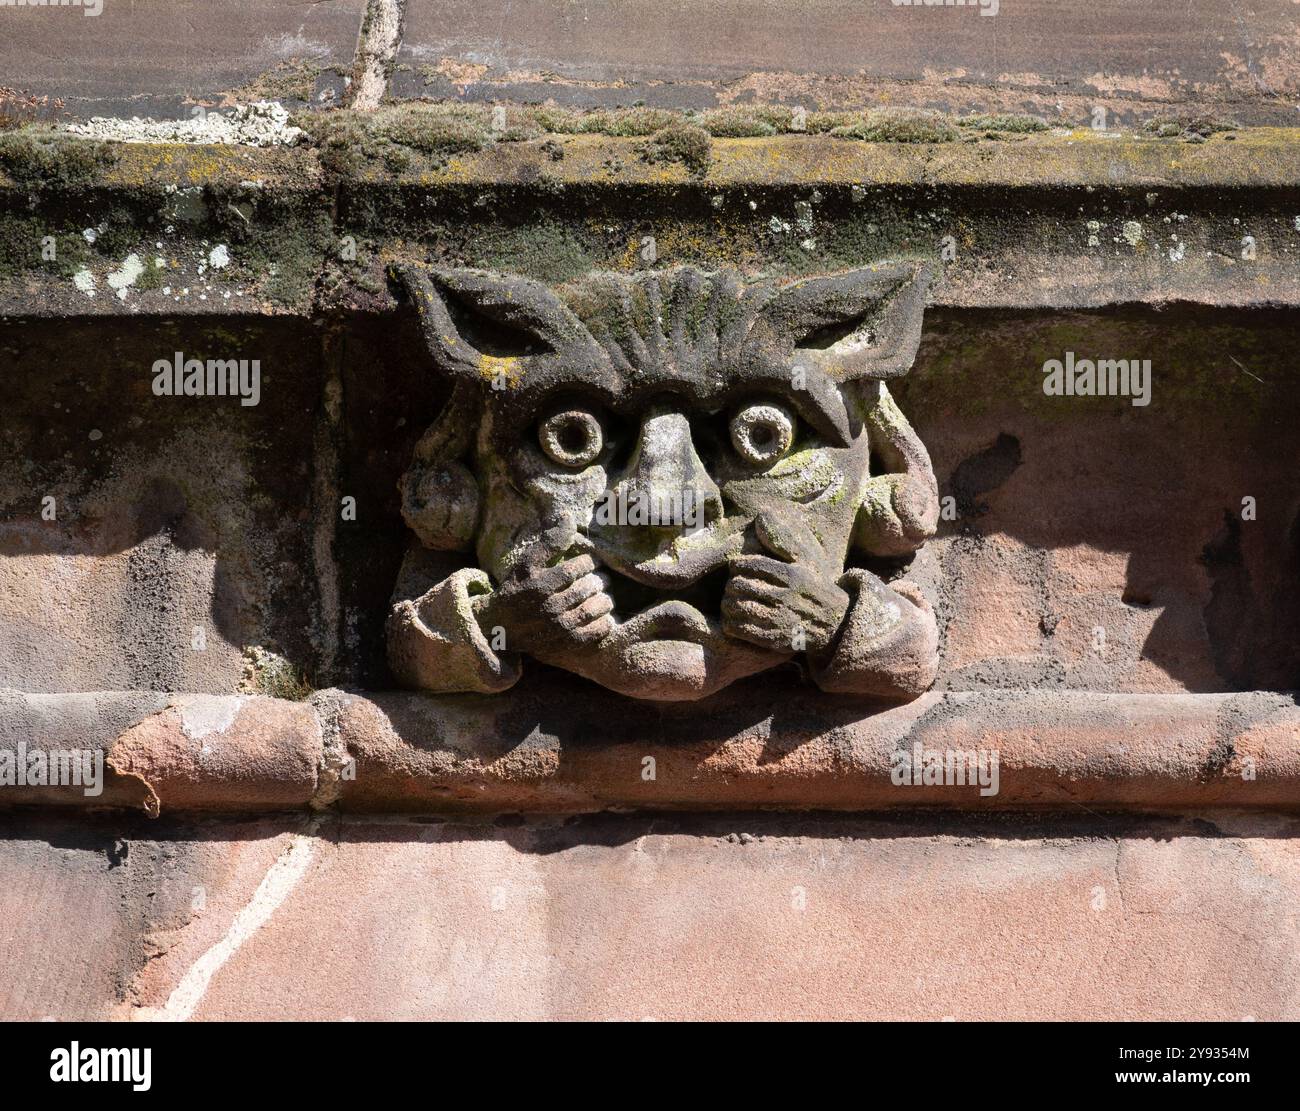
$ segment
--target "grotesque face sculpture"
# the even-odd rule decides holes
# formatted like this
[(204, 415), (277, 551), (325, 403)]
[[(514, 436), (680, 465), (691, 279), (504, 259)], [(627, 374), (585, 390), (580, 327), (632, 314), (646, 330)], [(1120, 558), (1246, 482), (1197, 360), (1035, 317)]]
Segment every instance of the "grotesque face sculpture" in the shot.
[(528, 280), (475, 271), (399, 270), (396, 275), (415, 305), (433, 361), (453, 382), (451, 401), (419, 443), (402, 485), (404, 517), (426, 548), (475, 551), (479, 568), (462, 571), (417, 597), (398, 597), (389, 624), (390, 661), (403, 681), (430, 690), (500, 690), (517, 678), (521, 654), (561, 667), (635, 698), (697, 699), (747, 675), (799, 657), (821, 688), (900, 698), (915, 696), (933, 680), (937, 641), (932, 613), (917, 588), (846, 567), (853, 547), (882, 557), (911, 553), (933, 532), (939, 507), (928, 456), (885, 389), (884, 380), (908, 370), (918, 345), (928, 268), (901, 262), (783, 284), (747, 284), (733, 272), (676, 271), (596, 275), (554, 291)]

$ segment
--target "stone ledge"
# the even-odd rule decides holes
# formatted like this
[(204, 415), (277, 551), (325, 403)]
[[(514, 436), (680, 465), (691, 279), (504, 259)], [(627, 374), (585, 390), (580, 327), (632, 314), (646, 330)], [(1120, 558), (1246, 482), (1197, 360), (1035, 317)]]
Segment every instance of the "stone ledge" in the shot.
[[(707, 169), (642, 158), (645, 139), (585, 134), (502, 142), (437, 158), (385, 141), (411, 165), (395, 171), (355, 136), (342, 145), (275, 149), (174, 144), (112, 143), (20, 133), (0, 139), (0, 197), (11, 201), (0, 221), (0, 313), (17, 317), (210, 314), (313, 315), (323, 312), (391, 312), (397, 303), (384, 278), (392, 262), (421, 261), (504, 270), (556, 284), (596, 269), (641, 268), (645, 235), (656, 239), (655, 266), (730, 265), (771, 276), (826, 272), (886, 257), (927, 257), (944, 263), (930, 303), (958, 307), (1089, 307), (1119, 304), (1300, 305), (1300, 234), (1294, 189), (1300, 180), (1300, 131), (1256, 127), (1197, 144), (1125, 134), (1039, 133), (1008, 141), (929, 143), (866, 142), (815, 135), (710, 140)], [(210, 251), (225, 246), (229, 263), (209, 265)], [(43, 245), (53, 238), (58, 258), (46, 260)]]
[[(319, 691), (306, 703), (257, 696), (167, 695), (154, 692), (31, 694), (9, 691), (0, 696), (0, 753), (85, 749), (102, 754), (105, 767), (103, 794), (87, 798), (80, 787), (0, 787), (0, 804), (223, 812), (274, 811), (335, 805), (349, 811), (582, 813), (606, 810), (885, 810), (896, 808), (1167, 811), (1210, 806), (1261, 809), (1300, 808), (1300, 707), (1291, 695), (1274, 693), (1152, 695), (1075, 692), (933, 692), (910, 704), (882, 709), (851, 698), (805, 705), (761, 688), (721, 695), (705, 704), (649, 706), (551, 684), (489, 697)], [(891, 780), (891, 756), (917, 746), (936, 752), (981, 750), (999, 753), (999, 791), (988, 798), (969, 786), (897, 786)]]
[(408, 185), (488, 186), (500, 184), (670, 187), (688, 185), (706, 188), (825, 185), (1027, 188), (1287, 188), (1300, 179), (1300, 128), (1263, 127), (1239, 130), (1230, 140), (1219, 136), (1198, 145), (1126, 132), (1058, 131), (1016, 136), (1011, 139), (952, 142), (866, 141), (815, 134), (743, 138), (711, 137), (708, 165), (698, 172), (682, 161), (644, 158), (647, 138), (589, 134), (555, 134), (544, 140), (492, 143), (481, 150), (456, 153), (438, 165), (425, 164), (410, 172), (391, 172), (378, 163), (357, 161), (341, 179)]

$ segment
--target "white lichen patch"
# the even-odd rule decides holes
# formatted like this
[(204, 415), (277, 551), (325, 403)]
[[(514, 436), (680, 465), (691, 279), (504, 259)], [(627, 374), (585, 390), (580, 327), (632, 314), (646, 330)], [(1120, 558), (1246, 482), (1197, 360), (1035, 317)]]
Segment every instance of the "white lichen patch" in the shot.
[(121, 268), (108, 274), (106, 279), (107, 283), (116, 293), (119, 299), (126, 300), (131, 286), (144, 273), (144, 264), (137, 254), (131, 253), (124, 259)]
[(224, 732), (234, 721), (240, 709), (247, 700), (242, 696), (200, 694), (176, 699), (172, 705), (180, 714), (182, 731), (190, 740), (199, 740), (212, 734)]
[(1127, 221), (1122, 225), (1121, 234), (1123, 238), (1130, 246), (1135, 247), (1142, 241), (1143, 235), (1142, 225), (1136, 221)]
[(212, 248), (208, 255), (208, 264), (217, 269), (221, 269), (229, 265), (230, 258), (226, 244), (219, 244)]
[(808, 201), (800, 201), (795, 203), (795, 226), (800, 234), (806, 237), (812, 233), (814, 226), (814, 220), (812, 203)]
[(83, 268), (74, 273), (72, 280), (75, 288), (89, 297), (94, 298), (96, 290), (96, 284), (94, 276), (89, 269)]
[(84, 122), (67, 124), (65, 128), (69, 133), (100, 140), (125, 142), (242, 145), (265, 147), (296, 144), (305, 135), (301, 129), (290, 124), (288, 111), (278, 102), (260, 101), (236, 107), (230, 115), (210, 111), (201, 117), (183, 120), (163, 121), (137, 117), (129, 119), (96, 117)]

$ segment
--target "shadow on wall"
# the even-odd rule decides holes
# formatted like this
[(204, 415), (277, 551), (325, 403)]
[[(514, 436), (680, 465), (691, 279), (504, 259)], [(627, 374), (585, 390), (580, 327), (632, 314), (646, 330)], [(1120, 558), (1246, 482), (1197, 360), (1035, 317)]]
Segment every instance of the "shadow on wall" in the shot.
[[(1300, 413), (1288, 363), (1300, 320), (1294, 312), (1214, 310), (1180, 307), (1081, 313), (932, 313), (915, 371), (895, 391), (931, 451), (950, 512), (933, 547), (942, 569), (936, 576), (945, 658), (941, 681), (950, 686), (1060, 685), (1105, 690), (1183, 690), (1291, 689), (1300, 685), (1300, 608), (1296, 588), (1300, 557), (1300, 454), (1293, 431)], [(1151, 360), (1150, 402), (1141, 406), (1124, 396), (1047, 396), (1044, 362), (1076, 358)]]

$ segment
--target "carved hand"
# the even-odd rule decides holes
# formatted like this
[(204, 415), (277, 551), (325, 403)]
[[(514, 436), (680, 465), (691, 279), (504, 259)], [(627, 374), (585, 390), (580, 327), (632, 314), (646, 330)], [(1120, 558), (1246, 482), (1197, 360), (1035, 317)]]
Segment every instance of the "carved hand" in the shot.
[(613, 601), (606, 592), (608, 581), (604, 574), (596, 571), (592, 556), (583, 554), (554, 563), (568, 542), (557, 547), (554, 536), (550, 534), (530, 547), (507, 580), (474, 604), (479, 625), (491, 642), (497, 629), (504, 631), (504, 650), (529, 652), (556, 644), (590, 645), (604, 638), (613, 628)]
[(830, 647), (846, 615), (851, 599), (830, 574), (819, 544), (810, 532), (803, 536), (788, 523), (778, 528), (772, 518), (762, 515), (756, 521), (759, 540), (783, 560), (762, 555), (741, 555), (730, 561), (731, 575), (726, 584), (721, 609), (724, 632), (733, 637), (777, 651), (821, 653)]

